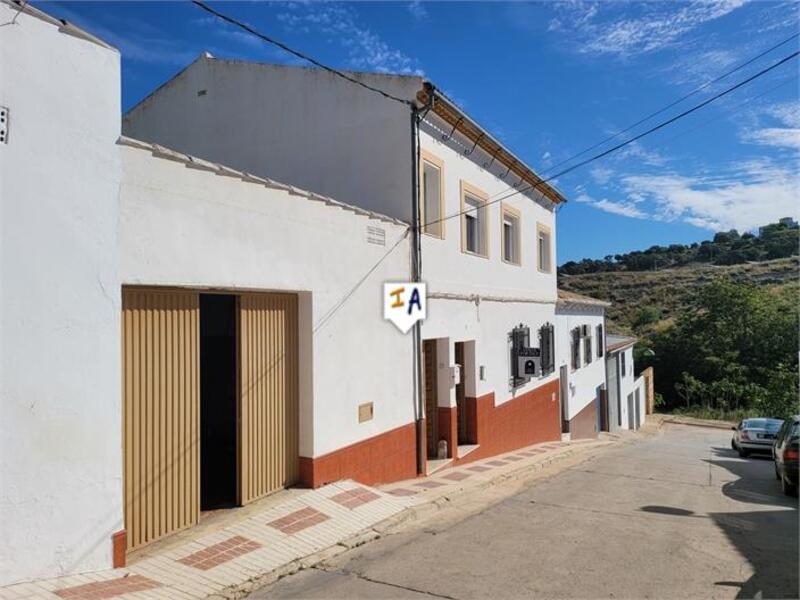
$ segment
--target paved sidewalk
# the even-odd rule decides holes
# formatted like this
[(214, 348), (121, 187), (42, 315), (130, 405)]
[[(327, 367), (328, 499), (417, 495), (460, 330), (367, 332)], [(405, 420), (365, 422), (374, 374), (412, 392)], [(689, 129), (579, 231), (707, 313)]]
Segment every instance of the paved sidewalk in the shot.
[(286, 501), (272, 505), (210, 533), (206, 533), (160, 552), (155, 552), (125, 568), (18, 584), (0, 589), (0, 599), (98, 599), (109, 598), (158, 600), (214, 597), (239, 597), (278, 570), (326, 551), (342, 552), (369, 538), (376, 525), (417, 506), (436, 503), (439, 498), (473, 487), (488, 486), (493, 482), (521, 471), (540, 469), (577, 451), (611, 444), (614, 436), (599, 439), (544, 443), (439, 471), (429, 477), (397, 482), (376, 488), (349, 481), (338, 482), (319, 489), (302, 491)]

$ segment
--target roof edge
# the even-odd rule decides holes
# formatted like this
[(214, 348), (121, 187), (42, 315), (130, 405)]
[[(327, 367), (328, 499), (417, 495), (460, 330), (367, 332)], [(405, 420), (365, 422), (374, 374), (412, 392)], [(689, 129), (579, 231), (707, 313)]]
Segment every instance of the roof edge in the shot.
[(119, 49), (96, 36), (64, 19), (57, 18), (21, 0), (0, 0), (3, 3), (18, 11), (39, 19), (57, 27), (59, 32), (88, 41), (104, 48), (115, 52), (119, 54)]
[(224, 165), (173, 150), (160, 145), (121, 135), (116, 144), (150, 152), (154, 158), (182, 163), (188, 168), (207, 171), (222, 176), (238, 178), (247, 183), (285, 191), (292, 195), (304, 197), (309, 200), (322, 202), (327, 205), (333, 206), (367, 218), (408, 228), (409, 224), (404, 221), (389, 216), (335, 200), (329, 197), (266, 178), (259, 177), (246, 172), (237, 170)]
[[(481, 148), (490, 155), (495, 155), (497, 162), (503, 164), (534, 188), (538, 188), (550, 201), (557, 205), (567, 203), (567, 198), (553, 185), (544, 181), (535, 171), (497, 139), (442, 92), (431, 81), (426, 81), (417, 96), (417, 101), (424, 105), (430, 104), (432, 111)], [(471, 136), (463, 126), (465, 122), (473, 131)]]

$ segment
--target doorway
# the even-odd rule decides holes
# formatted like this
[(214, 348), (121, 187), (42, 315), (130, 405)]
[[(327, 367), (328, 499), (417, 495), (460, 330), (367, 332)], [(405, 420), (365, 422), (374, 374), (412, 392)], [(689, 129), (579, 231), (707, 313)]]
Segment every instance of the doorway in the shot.
[(459, 445), (469, 444), (474, 443), (468, 438), (467, 427), (466, 388), (466, 381), (467, 373), (465, 355), (465, 342), (455, 342), (455, 362), (458, 366), (460, 375), (459, 381), (456, 385), (457, 425), (457, 439)]
[(561, 429), (562, 433), (569, 433), (569, 421), (568, 417), (569, 413), (568, 403), (569, 391), (568, 373), (569, 367), (563, 364), (560, 368), (560, 383), (561, 417)]
[(425, 403), (426, 437), (427, 457), (435, 459), (437, 456), (438, 432), (438, 417), (437, 346), (437, 340), (424, 340), (423, 345), (423, 370)]
[(213, 294), (200, 294), (200, 420), (201, 510), (207, 510), (237, 506), (237, 346), (237, 297), (233, 295)]

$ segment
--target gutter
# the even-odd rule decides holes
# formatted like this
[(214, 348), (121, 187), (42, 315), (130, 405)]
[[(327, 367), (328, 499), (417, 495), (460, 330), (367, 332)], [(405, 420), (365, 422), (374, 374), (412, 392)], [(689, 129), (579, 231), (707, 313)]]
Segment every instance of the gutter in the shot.
[(568, 199), (551, 183), (544, 183), (542, 178), (537, 174), (522, 160), (515, 155), (462, 110), (457, 105), (430, 82), (425, 82), (422, 89), (417, 94), (417, 101), (426, 105), (430, 104), (431, 110), (451, 126), (454, 134), (456, 130), (476, 146), (480, 146), (482, 150), (496, 162), (504, 166), (511, 172), (541, 193), (556, 205), (566, 203)]

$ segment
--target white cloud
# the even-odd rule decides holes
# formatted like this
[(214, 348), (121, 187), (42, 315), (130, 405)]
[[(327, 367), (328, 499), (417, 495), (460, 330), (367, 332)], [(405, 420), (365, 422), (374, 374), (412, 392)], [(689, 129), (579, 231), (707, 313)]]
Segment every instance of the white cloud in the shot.
[(545, 151), (542, 156), (541, 159), (543, 161), (549, 161), (551, 158), (551, 154), (549, 151)]
[(322, 2), (318, 3), (291, 3), (286, 5), (287, 11), (277, 15), (278, 20), (282, 22), (285, 28), (291, 31), (308, 34), (321, 34), (327, 37), (330, 42), (337, 43), (344, 47), (348, 54), (348, 67), (353, 69), (421, 76), (422, 72), (416, 60), (391, 47), (369, 28), (360, 24), (357, 14), (353, 8), (347, 5)]
[(752, 143), (769, 146), (791, 148), (800, 150), (800, 128), (765, 128), (753, 131), (745, 132), (743, 136), (743, 140)]
[(711, 230), (724, 230), (728, 229), (749, 230), (786, 216), (800, 216), (800, 178), (795, 169), (779, 165), (764, 159), (736, 164), (730, 170), (715, 177), (683, 176), (675, 174), (659, 175), (629, 175), (622, 179), (623, 186), (629, 197), (634, 194), (652, 203), (655, 207), (655, 217), (666, 220), (679, 220)]
[[(768, 126), (756, 126), (743, 129), (739, 134), (742, 141), (760, 145), (800, 150), (800, 101), (792, 101), (775, 104), (761, 111), (771, 119), (777, 120), (782, 127)], [(760, 123), (762, 119), (757, 118), (756, 121)]]
[(590, 174), (595, 182), (601, 185), (608, 183), (610, 179), (613, 174), (613, 170), (604, 167), (598, 166), (590, 169)]
[(416, 20), (421, 21), (427, 19), (429, 15), (428, 14), (427, 10), (422, 1), (418, 0), (414, 0), (407, 5), (407, 8), (410, 13)]
[[(610, 54), (625, 57), (655, 51), (675, 44), (681, 37), (707, 22), (723, 17), (745, 4), (747, 0), (695, 0), (691, 2), (678, 4), (670, 2), (656, 3), (609, 3), (574, 1), (559, 2), (555, 6), (560, 18), (554, 20), (563, 31), (563, 22), (570, 22), (570, 31), (577, 37), (579, 51), (583, 53)], [(633, 10), (638, 14), (632, 15)]]
[(625, 201), (612, 201), (605, 198), (597, 200), (585, 193), (581, 193), (574, 199), (578, 202), (587, 204), (602, 211), (631, 218), (645, 219), (649, 216), (633, 203)]

